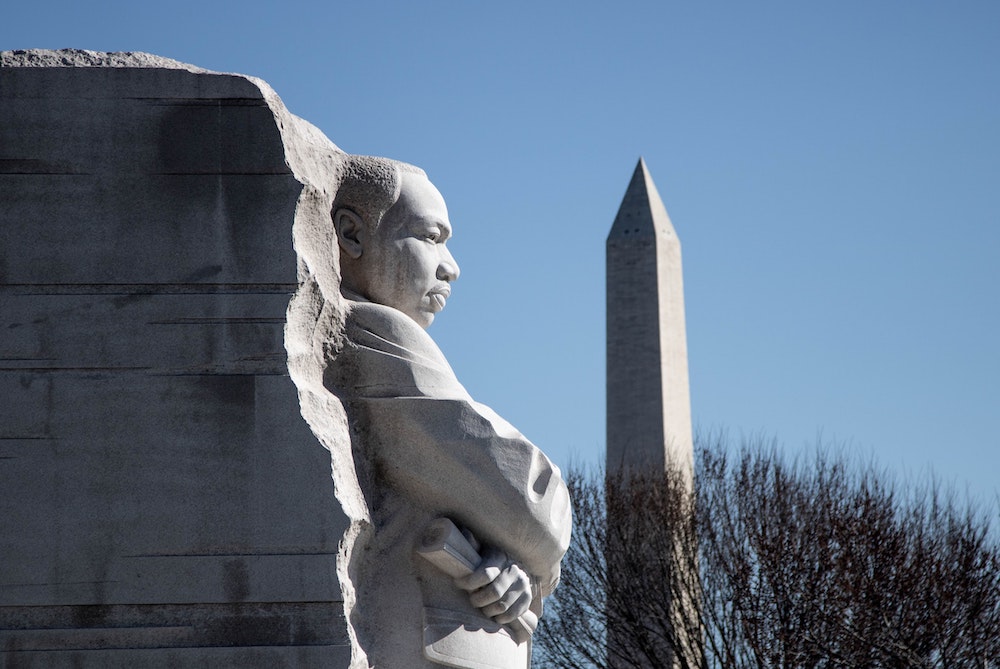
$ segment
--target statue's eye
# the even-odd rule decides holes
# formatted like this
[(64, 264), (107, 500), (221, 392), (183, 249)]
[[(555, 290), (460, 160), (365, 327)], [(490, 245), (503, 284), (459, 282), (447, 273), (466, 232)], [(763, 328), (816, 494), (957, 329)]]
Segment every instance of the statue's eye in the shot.
[(430, 230), (424, 232), (421, 237), (426, 240), (435, 243), (440, 239), (440, 234), (438, 230)]

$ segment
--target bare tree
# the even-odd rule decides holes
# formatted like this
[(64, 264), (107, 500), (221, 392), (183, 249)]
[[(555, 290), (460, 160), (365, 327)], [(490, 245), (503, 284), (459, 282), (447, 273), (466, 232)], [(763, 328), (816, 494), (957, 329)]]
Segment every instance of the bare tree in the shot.
[[(932, 482), (919, 487), (898, 485), (887, 472), (821, 451), (812, 460), (789, 463), (771, 446), (755, 440), (732, 453), (723, 438), (700, 446), (693, 494), (676, 475), (606, 479), (577, 472), (569, 476), (575, 516), (574, 540), (563, 566), (563, 583), (551, 599), (536, 640), (536, 654), (542, 667), (593, 668), (618, 667), (902, 667), (1000, 668), (1000, 545), (989, 516)], [(634, 548), (627, 552), (606, 550), (609, 546)]]
[(704, 666), (701, 621), (697, 608), (700, 595), (695, 503), (688, 477), (673, 471), (656, 475), (615, 474), (599, 479), (576, 470), (566, 477), (574, 507), (574, 540), (564, 560), (558, 595), (547, 599), (545, 622), (536, 635), (536, 655), (541, 666), (580, 669), (596, 667), (688, 668)]

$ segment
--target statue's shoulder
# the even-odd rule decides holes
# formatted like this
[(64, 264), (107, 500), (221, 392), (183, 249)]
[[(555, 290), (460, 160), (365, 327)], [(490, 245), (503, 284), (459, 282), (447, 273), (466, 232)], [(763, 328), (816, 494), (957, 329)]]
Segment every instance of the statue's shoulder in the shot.
[(427, 333), (409, 317), (394, 308), (370, 302), (347, 300), (344, 332), (346, 345), (328, 368), (327, 378), (337, 390), (356, 396), (383, 397), (399, 396), (466, 397), (467, 393), (458, 382), (443, 353)]
[(360, 346), (367, 346), (395, 354), (402, 353), (404, 358), (416, 357), (425, 362), (433, 362), (450, 368), (442, 352), (425, 330), (399, 310), (376, 303), (348, 300), (345, 333), (349, 341)]

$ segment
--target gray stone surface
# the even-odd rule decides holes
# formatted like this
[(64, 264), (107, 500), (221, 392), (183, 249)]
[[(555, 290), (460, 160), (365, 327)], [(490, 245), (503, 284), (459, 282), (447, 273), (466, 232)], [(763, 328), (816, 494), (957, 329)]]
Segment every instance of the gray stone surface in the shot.
[(664, 468), (670, 461), (690, 472), (693, 454), (680, 242), (644, 162), (640, 158), (606, 241), (607, 275), (607, 469), (634, 468), (647, 471)]
[(0, 67), (96, 67), (182, 69), (192, 72), (214, 74), (208, 70), (178, 61), (152, 54), (139, 52), (101, 52), (78, 49), (63, 49), (57, 50), (37, 49), (15, 50), (0, 52)]
[(347, 666), (349, 649), (335, 564), (339, 538), (348, 524), (333, 495), (329, 457), (299, 415), (297, 391), (288, 376), (283, 339), (286, 306), (298, 280), (291, 236), (294, 222), (328, 214), (339, 150), (313, 127), (288, 113), (268, 85), (246, 76), (217, 74), (145, 54), (74, 52), (5, 52), (0, 55), (0, 395), (0, 650), (7, 666), (142, 667), (174, 666), (249, 667)]

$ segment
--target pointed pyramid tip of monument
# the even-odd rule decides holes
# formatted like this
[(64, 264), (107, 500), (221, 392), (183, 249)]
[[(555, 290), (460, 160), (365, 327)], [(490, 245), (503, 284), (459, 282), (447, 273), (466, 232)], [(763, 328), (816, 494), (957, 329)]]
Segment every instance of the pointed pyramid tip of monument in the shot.
[(640, 155), (637, 162), (635, 169), (633, 173), (633, 181), (641, 175), (648, 179), (649, 179), (649, 174), (648, 167), (642, 155)]
[(646, 187), (647, 191), (651, 191), (650, 197), (658, 196), (654, 183), (647, 164), (643, 156), (640, 156), (636, 166), (633, 179), (641, 179)]
[(621, 203), (610, 232), (608, 238), (645, 237), (654, 236), (660, 231), (675, 234), (668, 215), (651, 176), (643, 156), (640, 155), (630, 182)]

